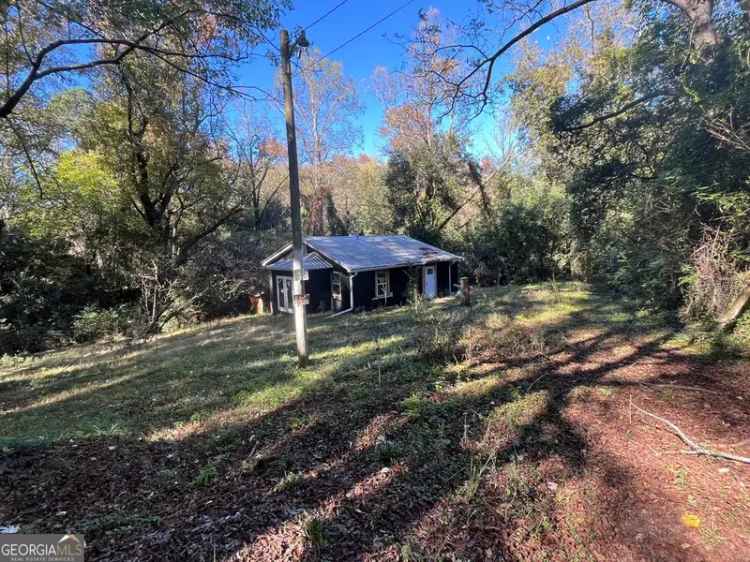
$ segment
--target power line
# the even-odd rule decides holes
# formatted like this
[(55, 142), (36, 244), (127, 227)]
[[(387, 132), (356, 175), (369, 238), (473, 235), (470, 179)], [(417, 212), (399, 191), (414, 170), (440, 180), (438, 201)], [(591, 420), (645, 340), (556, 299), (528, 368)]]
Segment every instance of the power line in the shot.
[(336, 5), (328, 11), (306, 26), (304, 29), (306, 31), (308, 30), (333, 13), (339, 8), (343, 5), (349, 1), (347, 0), (342, 0)]
[(416, 0), (408, 0), (402, 4), (375, 22), (352, 37), (328, 52), (317, 60), (316, 64), (321, 62), (330, 56), (367, 33), (388, 19), (414, 2)]
[(258, 29), (256, 32), (265, 42), (278, 52), (280, 52), (280, 48), (269, 39), (262, 31)]

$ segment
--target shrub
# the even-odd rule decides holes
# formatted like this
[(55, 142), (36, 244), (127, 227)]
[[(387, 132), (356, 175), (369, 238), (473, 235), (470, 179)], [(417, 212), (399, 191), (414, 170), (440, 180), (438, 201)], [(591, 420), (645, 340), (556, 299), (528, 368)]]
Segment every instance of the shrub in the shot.
[(70, 342), (73, 317), (87, 305), (125, 301), (128, 297), (127, 289), (120, 289), (119, 277), (112, 275), (104, 278), (90, 268), (84, 258), (73, 254), (68, 243), (61, 240), (48, 240), (32, 238), (16, 232), (10, 232), (0, 236), (0, 354), (11, 354), (42, 351), (52, 346)]
[(424, 359), (438, 363), (451, 360), (456, 358), (456, 347), (464, 329), (469, 312), (465, 309), (448, 313), (432, 310), (419, 299), (415, 303), (412, 308), (416, 323), (416, 336), (415, 340), (418, 354)]
[(274, 486), (272, 489), (272, 493), (277, 493), (290, 490), (298, 486), (304, 482), (304, 474), (301, 472), (287, 472)]
[(397, 443), (384, 438), (376, 445), (376, 452), (381, 463), (387, 466), (390, 466), (397, 463), (405, 454), (404, 448)]
[(746, 349), (750, 349), (750, 311), (746, 311), (743, 315), (740, 316), (735, 325), (733, 333), (733, 336), (740, 346)]
[(15, 323), (10, 322), (5, 318), (0, 318), (0, 353), (9, 355), (13, 355), (19, 352), (35, 352), (44, 350), (47, 346), (48, 334), (48, 326), (41, 324), (37, 324), (25, 325), (17, 322)]
[(73, 337), (78, 343), (95, 341), (107, 338), (112, 338), (127, 333), (130, 323), (132, 312), (128, 307), (124, 306), (108, 309), (101, 309), (93, 305), (88, 305), (81, 312), (75, 315), (73, 322)]
[(492, 218), (478, 221), (466, 239), (466, 248), (467, 266), (478, 283), (485, 285), (531, 282), (544, 280), (553, 276), (558, 268), (558, 257), (562, 227), (558, 217), (552, 218), (545, 209), (556, 199), (549, 195), (539, 201), (508, 202), (496, 210)]
[(215, 466), (211, 464), (209, 464), (202, 467), (197, 475), (192, 482), (194, 486), (199, 487), (206, 487), (210, 485), (218, 476), (218, 472)]
[(750, 279), (742, 270), (742, 264), (733, 254), (733, 240), (729, 234), (707, 228), (704, 232), (703, 239), (692, 255), (690, 263), (682, 279), (685, 295), (684, 316), (689, 319), (715, 321), (743, 291)]
[(465, 331), (458, 341), (456, 351), (462, 359), (478, 362), (503, 362), (524, 357), (531, 358), (544, 356), (560, 346), (563, 342), (561, 334), (553, 330), (546, 330), (539, 326), (528, 326), (510, 319), (506, 315), (491, 315), (481, 324), (472, 326)]
[(324, 545), (328, 542), (324, 523), (319, 517), (309, 516), (303, 522), (303, 533), (306, 541), (316, 548)]

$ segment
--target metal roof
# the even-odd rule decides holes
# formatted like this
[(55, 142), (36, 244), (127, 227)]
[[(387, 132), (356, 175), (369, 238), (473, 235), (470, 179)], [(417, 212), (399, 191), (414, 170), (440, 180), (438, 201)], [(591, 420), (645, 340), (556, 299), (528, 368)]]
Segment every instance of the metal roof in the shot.
[[(347, 236), (313, 236), (304, 238), (308, 247), (328, 260), (336, 263), (347, 271), (351, 272), (420, 265), (433, 262), (463, 260), (461, 257), (404, 235), (363, 236), (357, 235)], [(291, 245), (287, 245), (264, 261), (263, 265), (274, 269), (279, 262), (269, 265), (273, 260), (287, 252)]]
[[(305, 271), (316, 270), (332, 269), (332, 266), (317, 253), (313, 252), (304, 256), (305, 257), (303, 262)], [(278, 271), (292, 271), (293, 268), (292, 257), (280, 260), (267, 266), (267, 269)]]

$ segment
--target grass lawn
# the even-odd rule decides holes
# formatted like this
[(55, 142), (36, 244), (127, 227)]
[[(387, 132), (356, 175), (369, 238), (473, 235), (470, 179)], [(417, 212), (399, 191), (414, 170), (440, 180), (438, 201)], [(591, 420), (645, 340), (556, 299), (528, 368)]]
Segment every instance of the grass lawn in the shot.
[(669, 317), (646, 312), (576, 283), (479, 290), (471, 310), (449, 300), (335, 318), (310, 318), (311, 363), (303, 370), (296, 366), (290, 317), (244, 317), (196, 327), (140, 345), (108, 344), (75, 347), (26, 359), (5, 358), (0, 366), (1, 525), (19, 526), (22, 532), (83, 532), (88, 544), (87, 559), (128, 560), (707, 560), (737, 561), (750, 559), (750, 466), (685, 454), (683, 443), (652, 419), (640, 415), (632, 404), (671, 420), (698, 442), (750, 457), (750, 366), (742, 348), (729, 353), (680, 333)]

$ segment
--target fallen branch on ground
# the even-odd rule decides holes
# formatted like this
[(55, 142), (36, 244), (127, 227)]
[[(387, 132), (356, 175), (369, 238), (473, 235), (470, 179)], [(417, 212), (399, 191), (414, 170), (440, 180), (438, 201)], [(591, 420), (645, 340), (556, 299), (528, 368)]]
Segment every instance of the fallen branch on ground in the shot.
[(546, 376), (548, 374), (545, 372), (537, 378), (527, 387), (526, 392), (527, 393), (529, 393), (536, 383)]
[(640, 385), (647, 387), (651, 386), (654, 387), (658, 387), (674, 389), (696, 391), (714, 394), (720, 394), (716, 391), (700, 387), (666, 383), (653, 383), (641, 382)]
[(670, 421), (647, 411), (634, 404), (631, 403), (632, 407), (643, 414), (653, 418), (664, 424), (687, 445), (690, 449), (689, 453), (694, 454), (716, 457), (743, 463), (750, 464), (750, 458), (723, 452), (717, 451), (703, 447), (692, 440), (678, 427)]
[[(531, 390), (537, 382), (546, 377), (549, 373), (549, 371), (545, 371), (530, 384), (526, 389), (526, 393), (530, 393)], [(548, 354), (542, 352), (542, 353), (538, 354), (547, 362), (551, 362), (550, 358)]]

